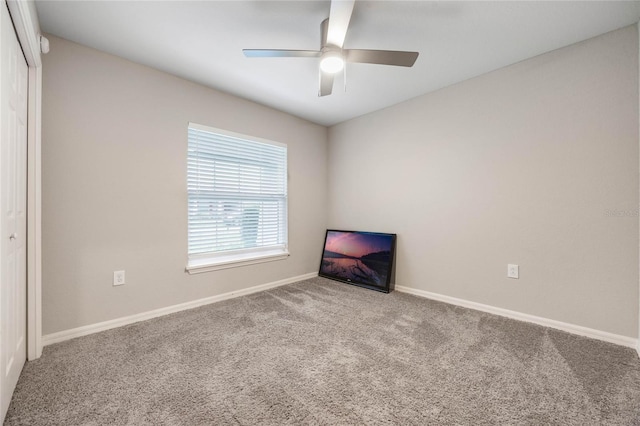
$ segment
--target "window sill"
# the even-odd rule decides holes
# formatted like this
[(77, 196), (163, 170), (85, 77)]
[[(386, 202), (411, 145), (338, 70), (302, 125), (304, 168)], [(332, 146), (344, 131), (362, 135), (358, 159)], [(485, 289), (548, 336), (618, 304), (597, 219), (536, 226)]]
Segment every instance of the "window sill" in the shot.
[(283, 260), (290, 256), (289, 251), (279, 250), (274, 251), (259, 253), (261, 254), (253, 253), (237, 254), (210, 258), (194, 259), (189, 260), (185, 270), (190, 274), (195, 274), (220, 270), (274, 261)]

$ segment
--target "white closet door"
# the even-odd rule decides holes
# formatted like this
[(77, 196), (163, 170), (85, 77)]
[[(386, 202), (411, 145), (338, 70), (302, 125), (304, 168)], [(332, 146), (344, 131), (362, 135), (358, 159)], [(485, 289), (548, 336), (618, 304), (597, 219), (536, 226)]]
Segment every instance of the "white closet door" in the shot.
[(0, 7), (0, 31), (1, 35), (0, 54), (0, 111), (0, 260), (0, 424), (4, 420), (12, 395), (26, 359), (26, 214), (27, 140), (27, 100), (28, 68), (20, 46), (6, 5), (4, 1)]

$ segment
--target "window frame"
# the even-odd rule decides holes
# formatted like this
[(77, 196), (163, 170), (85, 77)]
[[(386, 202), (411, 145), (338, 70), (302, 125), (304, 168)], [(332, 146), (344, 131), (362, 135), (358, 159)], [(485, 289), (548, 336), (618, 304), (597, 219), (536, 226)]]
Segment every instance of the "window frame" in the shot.
[[(284, 212), (285, 216), (284, 225), (284, 245), (256, 247), (216, 252), (189, 254), (189, 217), (187, 213), (187, 265), (185, 269), (189, 274), (201, 273), (256, 264), (287, 259), (290, 255), (288, 247), (288, 230), (289, 226), (288, 207), (289, 198), (288, 193), (288, 148), (287, 144), (253, 136), (233, 132), (226, 130), (189, 122), (187, 129), (187, 151), (186, 160), (189, 161), (189, 128), (228, 137), (241, 139), (247, 141), (283, 147), (286, 151), (285, 168), (285, 195)], [(187, 182), (187, 210), (189, 205), (190, 195)], [(186, 176), (187, 180), (189, 175), (187, 170)]]

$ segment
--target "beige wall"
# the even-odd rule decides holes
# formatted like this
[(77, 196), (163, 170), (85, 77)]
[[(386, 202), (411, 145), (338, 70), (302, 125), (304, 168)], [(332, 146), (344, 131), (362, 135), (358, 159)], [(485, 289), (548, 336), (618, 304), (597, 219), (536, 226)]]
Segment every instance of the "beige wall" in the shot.
[[(326, 222), (327, 158), (326, 129), (286, 114), (49, 35), (51, 52), (44, 56), (42, 161), (43, 199), (43, 335), (317, 271)], [(286, 260), (195, 275), (186, 274), (187, 245), (186, 168), (187, 125), (190, 121), (289, 144), (289, 238), (291, 257)], [(112, 272), (126, 270), (126, 284), (121, 287), (112, 287)]]
[[(631, 337), (638, 336), (638, 78), (638, 27), (631, 26), (488, 74), (332, 127), (329, 132), (329, 227), (398, 233), (397, 284)], [(507, 263), (520, 264), (520, 280), (506, 278)]]
[[(43, 335), (316, 271), (326, 221), (327, 167), (329, 171), (329, 226), (399, 233), (397, 284), (628, 336), (638, 337), (638, 167), (638, 33), (633, 26), (508, 67), (330, 128), (328, 159), (326, 149), (327, 130), (304, 120), (51, 36), (51, 52), (44, 57), (43, 132)], [(289, 148), (291, 256), (288, 260), (190, 276), (183, 271), (186, 263), (186, 124), (190, 121), (287, 143)], [(127, 285), (112, 288), (112, 271), (126, 269)], [(506, 263), (520, 264), (520, 280), (506, 279)]]

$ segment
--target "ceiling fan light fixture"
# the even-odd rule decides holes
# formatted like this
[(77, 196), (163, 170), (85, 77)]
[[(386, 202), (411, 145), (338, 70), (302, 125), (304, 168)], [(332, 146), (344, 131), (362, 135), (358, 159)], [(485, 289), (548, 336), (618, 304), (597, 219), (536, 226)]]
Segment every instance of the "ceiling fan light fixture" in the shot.
[(344, 60), (340, 52), (336, 51), (326, 51), (322, 56), (320, 64), (320, 67), (322, 71), (327, 73), (334, 74), (340, 71), (344, 68)]

